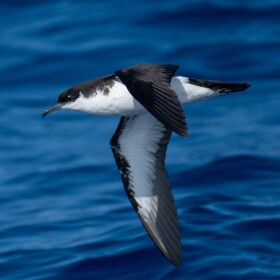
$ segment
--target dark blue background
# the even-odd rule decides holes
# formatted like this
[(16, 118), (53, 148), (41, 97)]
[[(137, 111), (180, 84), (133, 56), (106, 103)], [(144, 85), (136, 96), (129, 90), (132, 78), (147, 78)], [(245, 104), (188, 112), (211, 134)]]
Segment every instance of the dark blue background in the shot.
[[(22, 279), (188, 279), (196, 280), (241, 279), (280, 279), (280, 152), (279, 148), (280, 130), (279, 126), (280, 118), (279, 78), (280, 74), (280, 6), (279, 1), (214, 0), (210, 1), (20, 1), (1, 0), (0, 5), (0, 253), (0, 278), (5, 280)], [(42, 110), (55, 103), (59, 93), (77, 82), (97, 77), (136, 63), (172, 63), (181, 65), (178, 74), (194, 77), (239, 82), (248, 82), (253, 85), (249, 90), (198, 103), (185, 105), (190, 137), (186, 140), (174, 135), (169, 146), (167, 164), (179, 213), (184, 255), (181, 267), (177, 269), (162, 256), (150, 240), (127, 199), (108, 143), (118, 123), (118, 117), (101, 118), (76, 112), (58, 112), (43, 121), (40, 116)]]

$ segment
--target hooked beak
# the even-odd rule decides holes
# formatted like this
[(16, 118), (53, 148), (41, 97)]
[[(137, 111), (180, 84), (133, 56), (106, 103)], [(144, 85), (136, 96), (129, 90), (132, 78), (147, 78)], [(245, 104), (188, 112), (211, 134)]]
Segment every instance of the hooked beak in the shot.
[(51, 113), (60, 109), (61, 109), (61, 107), (65, 104), (59, 103), (56, 104), (52, 107), (48, 109), (46, 109), (46, 110), (42, 112), (42, 118), (43, 118), (50, 113)]

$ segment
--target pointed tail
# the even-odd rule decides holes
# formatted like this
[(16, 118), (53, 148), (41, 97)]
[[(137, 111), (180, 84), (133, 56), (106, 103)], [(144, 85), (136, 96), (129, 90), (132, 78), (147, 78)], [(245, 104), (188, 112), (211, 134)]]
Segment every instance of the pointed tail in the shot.
[(250, 87), (250, 84), (246, 83), (233, 83), (223, 82), (208, 80), (202, 80), (191, 78), (190, 77), (188, 83), (195, 85), (203, 87), (208, 88), (218, 93), (225, 94), (238, 91), (242, 91)]

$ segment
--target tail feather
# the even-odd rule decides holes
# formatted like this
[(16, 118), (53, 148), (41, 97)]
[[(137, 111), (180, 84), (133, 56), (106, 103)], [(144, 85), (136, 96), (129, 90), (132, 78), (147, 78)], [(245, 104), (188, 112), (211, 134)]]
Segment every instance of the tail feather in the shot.
[(238, 91), (242, 91), (250, 87), (250, 84), (246, 83), (233, 83), (223, 82), (208, 80), (202, 80), (191, 78), (190, 77), (188, 83), (202, 87), (208, 88), (218, 93), (224, 93), (224, 94)]

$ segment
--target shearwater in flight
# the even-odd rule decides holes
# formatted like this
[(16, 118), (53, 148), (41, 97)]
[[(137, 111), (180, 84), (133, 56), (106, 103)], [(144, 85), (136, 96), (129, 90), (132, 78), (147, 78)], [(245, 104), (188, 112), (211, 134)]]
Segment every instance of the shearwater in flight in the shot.
[(117, 115), (121, 116), (119, 124), (110, 142), (111, 147), (121, 176), (126, 193), (146, 230), (153, 241), (160, 250), (174, 265), (179, 266), (181, 261), (182, 251), (177, 213), (165, 165), (166, 149), (173, 131), (184, 138), (188, 135), (184, 111), (181, 104), (188, 103), (247, 89), (250, 85), (246, 83), (230, 83), (190, 78), (174, 75), (179, 66), (173, 65), (151, 64), (141, 64), (117, 71), (113, 74), (77, 84), (61, 93), (56, 104), (42, 113), (43, 117), (50, 113), (60, 109), (76, 110), (88, 113), (107, 116), (112, 115)]

